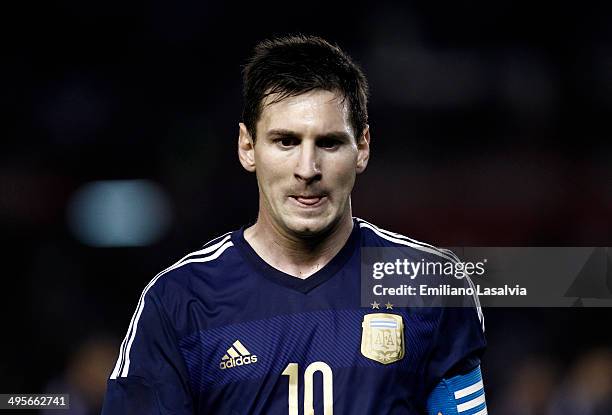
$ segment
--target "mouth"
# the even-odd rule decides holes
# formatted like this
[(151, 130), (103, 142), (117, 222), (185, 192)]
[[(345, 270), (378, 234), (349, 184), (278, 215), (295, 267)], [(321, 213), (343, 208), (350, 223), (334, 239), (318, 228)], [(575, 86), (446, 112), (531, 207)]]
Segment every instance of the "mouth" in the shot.
[(312, 208), (317, 207), (324, 203), (328, 196), (322, 195), (293, 195), (289, 198), (294, 200), (299, 206), (308, 208)]

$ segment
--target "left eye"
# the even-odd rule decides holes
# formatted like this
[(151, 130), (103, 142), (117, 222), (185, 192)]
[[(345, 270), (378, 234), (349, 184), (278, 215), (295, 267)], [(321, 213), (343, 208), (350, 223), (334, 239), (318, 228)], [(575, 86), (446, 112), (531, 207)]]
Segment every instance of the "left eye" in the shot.
[(327, 148), (328, 149), (337, 147), (340, 143), (338, 140), (330, 139), (323, 139), (318, 142), (318, 146), (323, 148)]

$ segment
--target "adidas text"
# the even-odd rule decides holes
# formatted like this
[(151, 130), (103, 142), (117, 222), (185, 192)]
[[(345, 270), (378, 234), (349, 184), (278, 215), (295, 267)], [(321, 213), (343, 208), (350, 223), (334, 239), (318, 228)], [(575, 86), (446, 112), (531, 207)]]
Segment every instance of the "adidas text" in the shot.
[(251, 364), (257, 362), (257, 355), (249, 355), (247, 356), (240, 356), (236, 358), (232, 358), (220, 362), (220, 369), (224, 370), (235, 367), (240, 366)]

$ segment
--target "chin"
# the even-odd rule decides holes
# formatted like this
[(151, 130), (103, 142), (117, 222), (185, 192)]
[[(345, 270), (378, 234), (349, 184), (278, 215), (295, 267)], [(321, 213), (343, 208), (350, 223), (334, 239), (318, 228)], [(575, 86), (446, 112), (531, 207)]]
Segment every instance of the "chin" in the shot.
[(317, 216), (318, 217), (302, 218), (292, 218), (285, 222), (288, 230), (297, 235), (304, 237), (313, 237), (325, 233), (331, 226), (334, 221), (330, 218)]

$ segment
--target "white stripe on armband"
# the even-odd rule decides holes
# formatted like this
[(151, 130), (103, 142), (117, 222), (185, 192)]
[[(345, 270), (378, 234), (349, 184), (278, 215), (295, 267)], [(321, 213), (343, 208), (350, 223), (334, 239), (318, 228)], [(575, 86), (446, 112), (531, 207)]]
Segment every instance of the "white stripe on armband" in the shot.
[(469, 395), (480, 390), (484, 388), (484, 386), (482, 380), (480, 380), (480, 381), (472, 385), (454, 392), (454, 395), (455, 399), (459, 399)]
[(459, 412), (463, 412), (476, 407), (485, 402), (485, 398), (484, 393), (476, 398), (462, 404), (457, 405), (457, 411)]

